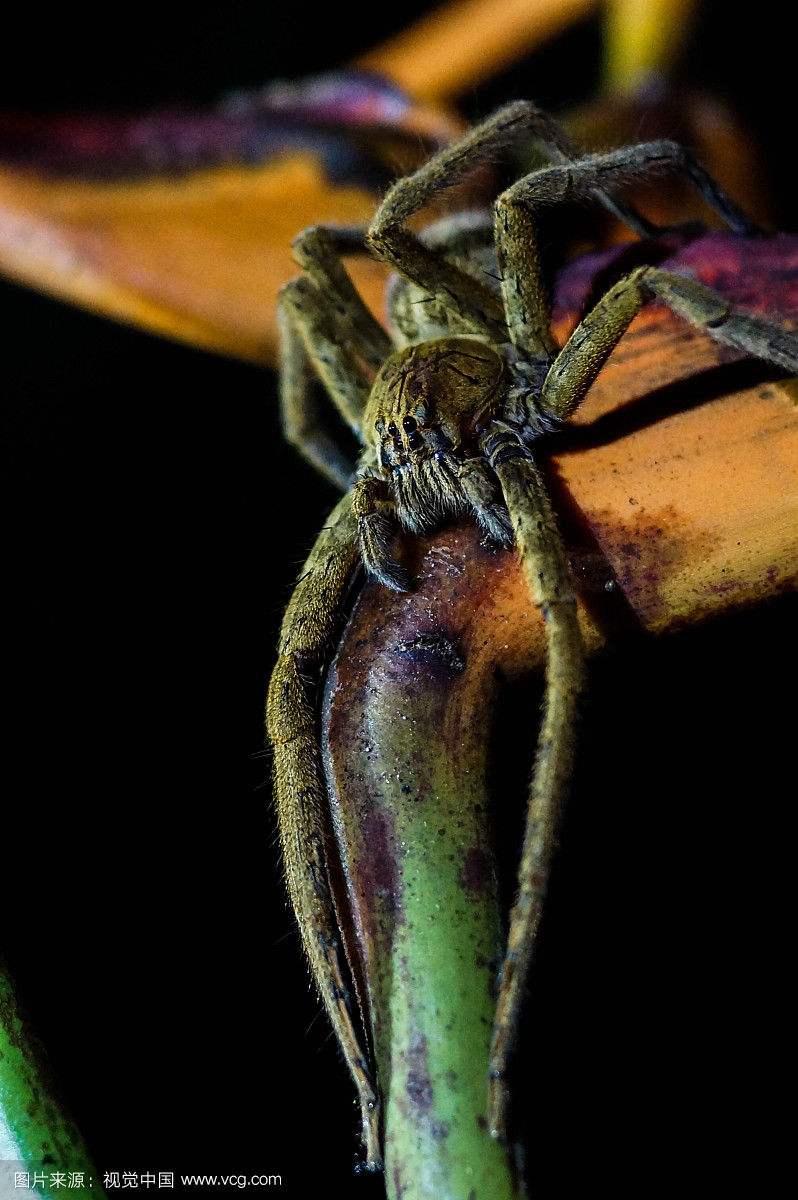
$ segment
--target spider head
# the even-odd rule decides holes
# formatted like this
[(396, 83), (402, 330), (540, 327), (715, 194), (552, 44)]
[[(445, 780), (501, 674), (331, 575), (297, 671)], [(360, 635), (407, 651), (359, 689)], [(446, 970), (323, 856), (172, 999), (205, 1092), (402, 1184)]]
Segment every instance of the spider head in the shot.
[(386, 474), (414, 471), (427, 461), (461, 457), (473, 453), (477, 430), (494, 411), (500, 399), (500, 384), (504, 370), (503, 362), (487, 344), (474, 338), (450, 337), (419, 344), (397, 351), (386, 360), (374, 381), (365, 416), (365, 426), (372, 439), (379, 463)]

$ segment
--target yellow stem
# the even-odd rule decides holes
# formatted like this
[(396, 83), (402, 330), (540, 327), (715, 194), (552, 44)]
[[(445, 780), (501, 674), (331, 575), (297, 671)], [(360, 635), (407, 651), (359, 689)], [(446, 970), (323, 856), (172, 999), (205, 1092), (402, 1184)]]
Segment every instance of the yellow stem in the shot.
[(695, 0), (606, 0), (605, 15), (605, 51), (604, 87), (606, 92), (614, 94), (634, 92), (647, 79), (670, 71), (687, 38), (691, 29)]

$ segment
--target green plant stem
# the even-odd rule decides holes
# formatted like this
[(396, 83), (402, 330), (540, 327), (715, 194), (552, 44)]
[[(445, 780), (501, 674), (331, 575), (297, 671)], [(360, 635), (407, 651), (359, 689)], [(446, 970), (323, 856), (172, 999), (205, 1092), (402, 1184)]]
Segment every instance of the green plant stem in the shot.
[(51, 1078), (43, 1051), (24, 1018), (13, 986), (4, 966), (0, 962), (0, 1200), (30, 1200), (31, 1195), (41, 1200), (103, 1200), (106, 1195), (81, 1135), (59, 1099)]

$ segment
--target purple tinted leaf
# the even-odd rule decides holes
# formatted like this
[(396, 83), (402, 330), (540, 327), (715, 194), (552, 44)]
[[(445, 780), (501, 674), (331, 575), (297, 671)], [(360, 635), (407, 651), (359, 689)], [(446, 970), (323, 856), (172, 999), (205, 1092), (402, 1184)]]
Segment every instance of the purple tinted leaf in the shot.
[(162, 108), (143, 113), (27, 114), (0, 114), (0, 160), (50, 174), (94, 178), (114, 178), (158, 174), (183, 174), (201, 168), (232, 164), (257, 164), (290, 151), (305, 151), (317, 157), (332, 178), (359, 179), (373, 177), (379, 162), (375, 144), (387, 135), (417, 143), (420, 135), (430, 149), (443, 141), (451, 130), (444, 118), (418, 106), (390, 82), (373, 75), (341, 72), (234, 94), (211, 108)]

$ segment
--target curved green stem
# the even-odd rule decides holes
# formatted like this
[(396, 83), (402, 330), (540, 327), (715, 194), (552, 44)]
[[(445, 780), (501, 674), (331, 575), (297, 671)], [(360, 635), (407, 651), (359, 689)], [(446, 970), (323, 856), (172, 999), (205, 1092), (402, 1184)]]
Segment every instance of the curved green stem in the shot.
[(512, 1200), (520, 1194), (506, 1149), (487, 1133), (487, 1069), (502, 932), (487, 790), (487, 738), (473, 735), (492, 707), (495, 686), (494, 657), (484, 657), (474, 603), (481, 568), (484, 583), (497, 569), (501, 556), (484, 551), (471, 579), (461, 578), (461, 594), (469, 600), (444, 624), (426, 605), (452, 599), (452, 588), (428, 581), (411, 601), (373, 585), (365, 588), (328, 677), (323, 728), (327, 773), (344, 872), (342, 907), (352, 918), (347, 950), (370, 1023), (385, 1111), (385, 1157), (388, 1197), (395, 1200)]
[(5, 1200), (70, 1200), (104, 1200), (106, 1194), (80, 1133), (60, 1102), (53, 1086), (42, 1050), (26, 1022), (9, 976), (0, 962), (0, 1199)]

